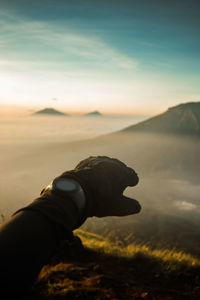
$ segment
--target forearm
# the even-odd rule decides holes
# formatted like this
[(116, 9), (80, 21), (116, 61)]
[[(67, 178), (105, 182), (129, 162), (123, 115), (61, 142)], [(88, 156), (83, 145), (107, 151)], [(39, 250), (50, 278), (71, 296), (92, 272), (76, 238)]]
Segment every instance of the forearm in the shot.
[[(66, 201), (64, 211), (53, 204), (49, 198), (49, 206), (47, 201), (41, 202), (43, 201), (39, 199), (16, 214), (0, 227), (0, 264), (1, 268), (0, 273), (0, 281), (1, 289), (12, 295), (18, 294), (21, 295), (24, 291), (24, 287), (30, 287), (44, 264), (46, 264), (55, 252), (57, 247), (62, 239), (69, 239), (72, 235), (72, 231), (78, 218), (78, 212), (72, 201)], [(13, 287), (10, 291), (9, 287)]]
[(55, 196), (52, 192), (48, 192), (43, 195), (35, 200), (27, 206), (19, 210), (14, 214), (24, 211), (31, 211), (36, 212), (43, 216), (45, 220), (49, 221), (53, 226), (56, 232), (57, 245), (62, 239), (68, 239), (70, 234), (74, 229), (78, 227), (79, 220), (80, 218), (80, 214), (76, 206), (71, 198), (66, 196), (65, 197)]

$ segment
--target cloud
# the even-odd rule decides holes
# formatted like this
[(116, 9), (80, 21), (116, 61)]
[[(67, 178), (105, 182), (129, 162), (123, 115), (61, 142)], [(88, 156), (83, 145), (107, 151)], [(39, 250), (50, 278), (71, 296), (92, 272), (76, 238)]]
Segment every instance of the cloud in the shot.
[(61, 61), (69, 66), (82, 69), (87, 68), (98, 68), (129, 70), (134, 70), (138, 67), (138, 62), (124, 55), (107, 43), (93, 35), (85, 34), (81, 33), (76, 30), (53, 23), (29, 21), (16, 18), (9, 23), (5, 18), (0, 23), (0, 36), (1, 40), (0, 47), (4, 49), (2, 59), (10, 58), (11, 62), (12, 60), (40, 61), (41, 62), (49, 61), (50, 63)]
[[(7, 16), (3, 15), (0, 24), (1, 53), (0, 56), (0, 83), (1, 87), (0, 101), (6, 102), (37, 103), (43, 101), (47, 102), (54, 97), (61, 99), (65, 99), (66, 103), (72, 102), (76, 106), (92, 105), (95, 101), (113, 101), (117, 95), (125, 94), (127, 87), (127, 78), (130, 72), (137, 70), (137, 62), (124, 55), (102, 40), (91, 34), (83, 34), (71, 28), (48, 22), (38, 22), (30, 20), (22, 20), (13, 15), (12, 19)], [(117, 76), (123, 74), (123, 79), (116, 80)]]
[(193, 210), (197, 211), (198, 210), (199, 212), (199, 207), (196, 205), (190, 202), (184, 201), (179, 201), (175, 202), (175, 205), (178, 209), (188, 211), (193, 211)]
[(145, 109), (145, 114), (153, 114), (161, 112), (166, 106), (171, 106), (181, 101), (198, 100), (199, 88), (196, 75), (192, 76), (184, 72), (180, 75), (166, 73), (164, 67), (161, 72), (154, 71), (150, 72), (140, 54), (140, 61), (134, 60), (134, 53), (131, 57), (118, 50), (121, 48), (115, 48), (112, 43), (107, 42), (102, 31), (98, 33), (95, 29), (88, 31), (83, 28), (75, 29), (70, 22), (57, 23), (57, 21), (43, 22), (20, 18), (16, 15), (0, 11), (0, 84), (1, 88), (0, 97), (1, 102), (34, 104), (49, 100), (55, 97), (61, 99), (67, 106), (69, 102), (78, 107), (92, 106), (96, 102), (101, 103), (103, 107), (110, 109), (141, 111)]

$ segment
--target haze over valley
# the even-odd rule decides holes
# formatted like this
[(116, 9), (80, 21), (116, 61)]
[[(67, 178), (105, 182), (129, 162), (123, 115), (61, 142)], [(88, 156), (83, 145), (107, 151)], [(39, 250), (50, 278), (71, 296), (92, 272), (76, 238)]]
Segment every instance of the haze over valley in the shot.
[[(1, 203), (0, 210), (6, 217), (38, 196), (42, 188), (63, 171), (73, 169), (79, 161), (89, 156), (104, 155), (117, 158), (134, 168), (139, 175), (140, 181), (137, 187), (127, 189), (125, 193), (140, 201), (143, 208), (140, 214), (121, 218), (91, 218), (83, 225), (84, 229), (102, 234), (113, 240), (126, 244), (133, 242), (149, 242), (154, 246), (159, 245), (173, 247), (193, 253), (197, 256), (199, 249), (200, 233), (199, 229), (200, 213), (200, 185), (199, 181), (200, 167), (200, 140), (198, 135), (183, 133), (184, 128), (194, 123), (194, 130), (197, 129), (199, 118), (194, 121), (194, 117), (191, 113), (191, 104), (187, 107), (183, 105), (179, 110), (180, 126), (181, 134), (170, 132), (160, 133), (161, 127), (165, 126), (168, 118), (170, 124), (174, 111), (178, 111), (176, 106), (163, 114), (164, 125), (162, 125), (161, 116), (156, 117), (159, 121), (158, 132), (148, 132), (148, 130), (135, 130), (139, 125), (132, 125), (139, 121), (141, 125), (148, 121), (151, 127), (151, 118), (146, 121), (132, 117), (97, 117), (89, 118), (75, 117), (71, 118), (27, 116), (23, 118), (1, 122), (1, 167), (2, 179), (0, 184), (1, 194)], [(200, 103), (195, 103), (199, 107)], [(190, 123), (188, 117), (191, 116)], [(187, 116), (184, 122), (184, 116)]]

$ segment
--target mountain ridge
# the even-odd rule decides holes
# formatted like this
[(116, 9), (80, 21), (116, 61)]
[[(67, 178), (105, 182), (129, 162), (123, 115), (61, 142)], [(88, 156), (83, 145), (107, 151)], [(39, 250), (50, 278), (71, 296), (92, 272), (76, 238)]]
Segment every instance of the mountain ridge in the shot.
[(200, 135), (200, 102), (187, 102), (189, 103), (180, 104), (176, 106), (171, 107), (165, 112), (134, 125), (129, 126), (119, 132), (139, 132), (162, 133), (177, 134), (196, 135)]

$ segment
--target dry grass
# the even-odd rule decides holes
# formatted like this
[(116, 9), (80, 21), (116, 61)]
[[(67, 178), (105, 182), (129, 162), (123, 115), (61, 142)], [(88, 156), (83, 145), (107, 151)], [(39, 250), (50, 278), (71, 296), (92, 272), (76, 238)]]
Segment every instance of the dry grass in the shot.
[(180, 267), (180, 265), (190, 267), (200, 267), (200, 260), (197, 258), (189, 254), (187, 254), (181, 251), (176, 251), (176, 249), (170, 249), (172, 250), (164, 249), (152, 249), (149, 246), (140, 244), (131, 244), (125, 247), (120, 246), (112, 243), (103, 237), (99, 235), (83, 231), (79, 229), (75, 232), (81, 239), (84, 245), (90, 249), (98, 251), (105, 254), (121, 257), (129, 259), (133, 259), (139, 256), (143, 256), (149, 259), (155, 259), (160, 260), (161, 263), (167, 263), (173, 265), (173, 269), (177, 264), (177, 267)]
[(116, 299), (139, 299), (162, 300), (186, 300), (190, 299), (195, 300), (200, 300), (200, 276), (200, 261), (191, 255), (180, 251), (163, 249), (152, 249), (148, 245), (131, 244), (125, 247), (112, 243), (105, 238), (99, 235), (83, 231), (79, 229), (74, 232), (79, 236), (85, 246), (78, 255), (74, 248), (74, 255), (70, 260), (69, 255), (68, 248), (64, 245), (62, 256), (55, 257), (51, 264), (44, 266), (40, 274), (34, 291), (41, 297), (36, 299), (48, 300), (59, 299), (89, 299), (93, 300)]

